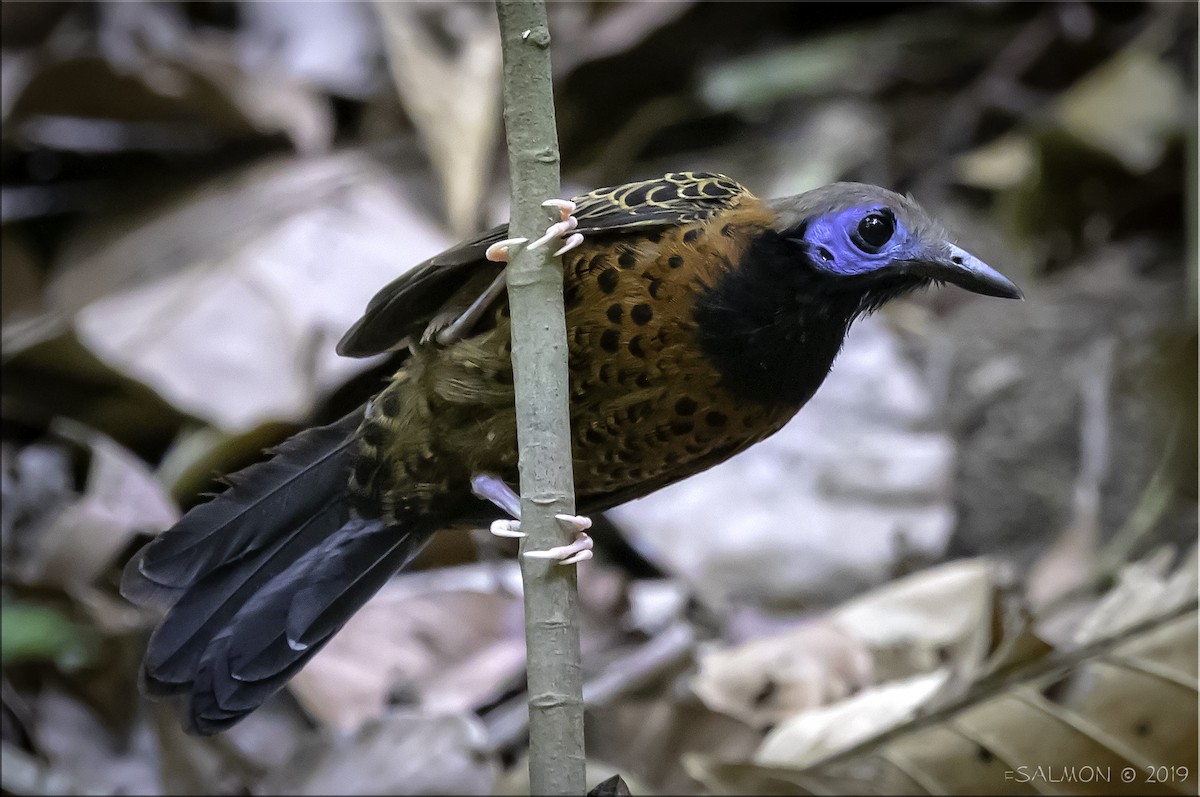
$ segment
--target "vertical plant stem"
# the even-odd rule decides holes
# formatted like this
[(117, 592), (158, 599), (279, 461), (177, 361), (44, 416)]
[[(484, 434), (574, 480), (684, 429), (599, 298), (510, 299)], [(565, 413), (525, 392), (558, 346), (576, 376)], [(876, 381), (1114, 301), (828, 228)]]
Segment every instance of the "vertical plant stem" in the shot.
[[(520, 549), (545, 549), (567, 541), (553, 516), (558, 513), (575, 514), (568, 406), (567, 352), (561, 262), (551, 256), (553, 243), (532, 252), (514, 247), (506, 273), (512, 320), (512, 354), (515, 382), (522, 505), (522, 530), (527, 533)], [(582, 685), (575, 568), (522, 556), (530, 717), (530, 782), (532, 794), (581, 795), (585, 792)], [(503, 93), (512, 193), (510, 236), (537, 239), (554, 218), (539, 203), (559, 194), (559, 161), (550, 70), (550, 37), (543, 0), (497, 0), (504, 66)]]

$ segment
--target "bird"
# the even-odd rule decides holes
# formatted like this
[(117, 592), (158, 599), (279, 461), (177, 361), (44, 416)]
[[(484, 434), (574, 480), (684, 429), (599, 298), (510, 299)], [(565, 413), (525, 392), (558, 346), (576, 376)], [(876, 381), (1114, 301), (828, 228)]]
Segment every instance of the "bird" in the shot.
[[(301, 432), (274, 449), (270, 458), (229, 477), (227, 489), (193, 509), (136, 553), (123, 571), (121, 589), (128, 600), (166, 612), (149, 638), (140, 676), (145, 693), (183, 702), (186, 731), (207, 736), (230, 728), (283, 686), (439, 529), (489, 524), (498, 506), (517, 517), (518, 458), (505, 261), (513, 240), (502, 224), (409, 269), (379, 291), (336, 347), (344, 357), (402, 354), (400, 365), (382, 389), (361, 407), (331, 424)], [(828, 375), (852, 322), (894, 298), (934, 284), (949, 284), (986, 296), (1023, 299), (1016, 284), (960, 247), (914, 199), (877, 186), (844, 182), (777, 199), (761, 199), (732, 178), (712, 173), (677, 172), (549, 202), (562, 218), (531, 246), (561, 241), (568, 360), (572, 458), (579, 516), (559, 517), (576, 542), (539, 554), (570, 564), (589, 557), (588, 517), (712, 467), (776, 432), (804, 406)], [(508, 519), (491, 525), (498, 534), (520, 535), (518, 524)]]

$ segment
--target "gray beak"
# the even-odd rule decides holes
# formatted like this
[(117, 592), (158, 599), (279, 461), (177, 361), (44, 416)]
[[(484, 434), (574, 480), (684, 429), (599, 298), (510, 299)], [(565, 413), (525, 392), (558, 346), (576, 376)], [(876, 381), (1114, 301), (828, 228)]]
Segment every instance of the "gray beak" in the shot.
[(922, 276), (950, 283), (975, 293), (988, 296), (1016, 299), (1024, 299), (1020, 289), (1005, 276), (961, 248), (949, 243), (944, 250), (935, 258), (920, 263), (913, 270)]

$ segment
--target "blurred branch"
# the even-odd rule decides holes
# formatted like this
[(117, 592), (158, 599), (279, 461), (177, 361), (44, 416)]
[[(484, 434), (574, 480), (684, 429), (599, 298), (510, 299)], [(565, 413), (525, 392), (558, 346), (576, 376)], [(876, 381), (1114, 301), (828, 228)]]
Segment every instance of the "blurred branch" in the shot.
[[(575, 514), (568, 402), (567, 350), (561, 264), (548, 245), (536, 253), (516, 246), (506, 271), (512, 319), (512, 347), (522, 499), (522, 549), (544, 550), (560, 543), (555, 514)], [(583, 722), (582, 676), (575, 568), (522, 556), (529, 697), (530, 745), (530, 786), (533, 794), (581, 794), (586, 791)], [(504, 113), (510, 164), (512, 200), (510, 235), (536, 239), (549, 220), (540, 202), (559, 194), (559, 161), (550, 64), (550, 37), (543, 0), (501, 0), (497, 1), (504, 66)]]
[(1110, 395), (1116, 343), (1112, 337), (1106, 337), (1096, 343), (1081, 365), (1080, 460), (1078, 473), (1074, 484), (1072, 515), (1068, 524), (1051, 546), (1034, 565), (1029, 576), (1029, 598), (1034, 607), (1040, 607), (1084, 580), (1095, 559), (1099, 536), (1102, 485), (1107, 475), (1110, 458)]

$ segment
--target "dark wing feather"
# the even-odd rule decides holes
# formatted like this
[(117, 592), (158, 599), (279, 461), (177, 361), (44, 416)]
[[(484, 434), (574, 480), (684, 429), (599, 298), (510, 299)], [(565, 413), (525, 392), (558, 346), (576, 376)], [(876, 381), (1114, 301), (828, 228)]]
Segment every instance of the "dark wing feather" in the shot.
[[(488, 247), (508, 235), (507, 225), (501, 225), (442, 253), (409, 270), (379, 291), (368, 304), (363, 316), (343, 337), (337, 347), (339, 355), (364, 358), (390, 350), (423, 326), (469, 277), (473, 270), (488, 263), (483, 255)], [(614, 234), (687, 224), (710, 216), (734, 205), (749, 192), (736, 181), (719, 174), (681, 172), (667, 174), (660, 178), (598, 189), (573, 200), (577, 206), (578, 231), (585, 235)]]

